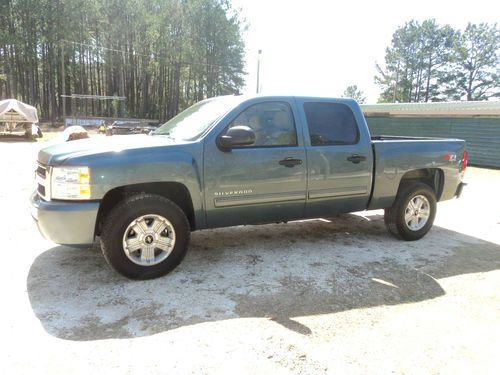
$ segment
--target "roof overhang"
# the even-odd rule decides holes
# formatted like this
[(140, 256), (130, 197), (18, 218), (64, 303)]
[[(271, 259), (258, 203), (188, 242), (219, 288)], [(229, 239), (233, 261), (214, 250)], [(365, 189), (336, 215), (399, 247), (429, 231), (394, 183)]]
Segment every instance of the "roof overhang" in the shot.
[(402, 103), (386, 104), (360, 105), (366, 117), (491, 117), (500, 117), (500, 101), (485, 101), (483, 102), (444, 102), (422, 103)]

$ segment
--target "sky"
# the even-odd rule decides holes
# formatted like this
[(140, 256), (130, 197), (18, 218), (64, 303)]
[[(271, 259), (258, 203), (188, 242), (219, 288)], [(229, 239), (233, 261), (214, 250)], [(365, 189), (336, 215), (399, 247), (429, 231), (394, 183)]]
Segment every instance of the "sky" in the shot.
[(264, 94), (278, 94), (340, 97), (348, 85), (356, 85), (364, 92), (368, 103), (376, 103), (381, 90), (374, 82), (376, 62), (383, 65), (386, 47), (390, 46), (392, 35), (396, 29), (412, 19), (420, 21), (434, 17), (440, 26), (448, 24), (458, 29), (464, 29), (468, 22), (477, 23), (483, 22), (500, 23), (500, 1), (482, 0), (465, 1), (461, 0), (420, 0), (416, 1), (392, 0), (361, 1), (349, 0), (338, 1), (333, 0), (232, 0), (233, 8), (240, 8), (241, 16), (249, 27), (243, 34), (246, 45), (246, 86), (242, 93), (256, 93), (256, 86), (258, 50), (262, 50), (260, 68), (260, 92)]

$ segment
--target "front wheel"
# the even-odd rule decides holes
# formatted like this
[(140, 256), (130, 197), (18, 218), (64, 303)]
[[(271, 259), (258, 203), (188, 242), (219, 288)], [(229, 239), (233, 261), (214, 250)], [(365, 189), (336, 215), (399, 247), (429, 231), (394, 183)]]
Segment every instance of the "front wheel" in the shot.
[(109, 265), (124, 276), (134, 279), (151, 279), (164, 275), (176, 267), (185, 256), (189, 240), (189, 224), (184, 213), (174, 202), (161, 196), (150, 194), (139, 194), (128, 198), (117, 205), (110, 213), (105, 220), (101, 232), (101, 247), (104, 256)]
[(418, 240), (424, 236), (432, 227), (436, 213), (436, 197), (434, 191), (426, 184), (419, 182), (415, 182), (402, 187), (398, 193), (395, 201), (392, 207), (385, 210), (384, 220), (387, 228), (395, 237), (410, 241)]

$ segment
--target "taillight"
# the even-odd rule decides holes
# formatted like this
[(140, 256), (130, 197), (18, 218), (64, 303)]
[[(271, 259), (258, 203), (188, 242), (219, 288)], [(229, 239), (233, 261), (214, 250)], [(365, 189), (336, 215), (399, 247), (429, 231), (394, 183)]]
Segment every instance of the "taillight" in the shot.
[(464, 151), (462, 156), (461, 165), (461, 170), (462, 174), (466, 170), (468, 162), (468, 152), (466, 151)]

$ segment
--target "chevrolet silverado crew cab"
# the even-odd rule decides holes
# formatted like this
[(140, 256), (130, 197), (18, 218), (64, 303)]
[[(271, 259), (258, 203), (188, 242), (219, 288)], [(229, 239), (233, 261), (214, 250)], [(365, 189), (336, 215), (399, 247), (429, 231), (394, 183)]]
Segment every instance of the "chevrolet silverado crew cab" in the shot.
[(228, 226), (281, 222), (366, 210), (385, 209), (385, 223), (390, 233), (404, 240), (418, 240), (430, 230), (436, 214), (436, 202), (460, 196), (468, 156), (463, 140), (395, 137), (371, 137), (361, 109), (354, 100), (305, 97), (265, 96), (223, 96), (202, 101), (185, 110), (150, 134), (94, 138), (55, 145), (39, 151), (36, 174), (37, 188), (31, 198), (32, 214), (43, 236), (56, 243), (70, 245), (91, 244), (99, 236), (104, 257), (113, 268), (129, 278), (146, 279), (164, 275), (178, 265), (186, 254), (191, 231)]

